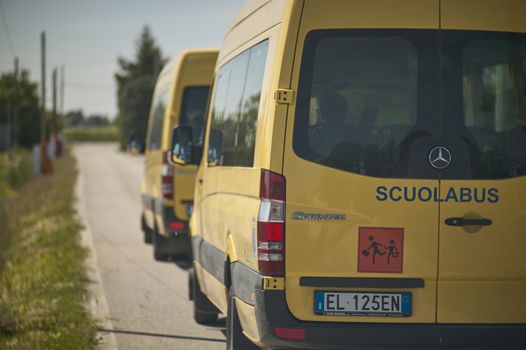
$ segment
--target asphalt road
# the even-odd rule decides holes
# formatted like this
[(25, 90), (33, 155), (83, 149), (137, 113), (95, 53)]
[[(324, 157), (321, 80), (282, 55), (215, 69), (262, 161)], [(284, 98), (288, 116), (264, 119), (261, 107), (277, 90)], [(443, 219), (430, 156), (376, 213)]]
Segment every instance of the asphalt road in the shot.
[(172, 263), (161, 263), (154, 261), (152, 247), (143, 243), (139, 222), (141, 208), (140, 199), (140, 183), (142, 178), (144, 158), (118, 152), (116, 144), (81, 144), (74, 146), (74, 153), (77, 159), (79, 171), (79, 179), (77, 190), (79, 212), (87, 229), (83, 232), (83, 241), (92, 252), (88, 261), (94, 294), (91, 307), (101, 320), (101, 348), (129, 350), (136, 349), (225, 349), (225, 339), (220, 322), (216, 327), (206, 327), (196, 324), (192, 315), (192, 304), (188, 299), (187, 272)]

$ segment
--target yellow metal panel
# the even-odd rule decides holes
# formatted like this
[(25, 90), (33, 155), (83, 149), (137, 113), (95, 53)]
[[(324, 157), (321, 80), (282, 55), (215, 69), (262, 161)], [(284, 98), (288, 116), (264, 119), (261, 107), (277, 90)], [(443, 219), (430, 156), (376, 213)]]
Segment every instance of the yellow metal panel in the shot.
[(202, 291), (210, 300), (222, 313), (226, 315), (227, 311), (227, 294), (228, 292), (221, 283), (217, 281), (214, 276), (209, 273), (194, 259), (193, 265), (198, 281)]
[(258, 343), (260, 339), (259, 331), (256, 322), (254, 322), (256, 319), (256, 310), (254, 306), (248, 304), (237, 298), (234, 298), (240, 322), (245, 336), (255, 343)]
[(409, 29), (420, 28), (426, 28), (437, 29), (439, 25), (439, 0), (383, 0), (310, 0), (305, 2), (305, 6), (302, 18), (302, 26), (305, 30), (325, 28), (405, 28)]
[[(280, 69), (273, 68), (272, 82), (270, 86), (270, 97), (278, 89), (282, 88), (287, 89), (291, 89), (291, 81), (297, 45), (299, 27), (302, 17), (304, 1), (288, 1), (283, 13), (283, 20), (282, 27), (277, 37), (278, 41), (274, 66)], [(269, 133), (273, 137), (268, 139), (269, 143), (273, 146), (268, 155), (268, 169), (279, 173), (283, 173), (283, 156), (285, 144), (285, 133), (287, 127), (293, 127), (288, 122), (289, 105), (284, 105), (278, 104), (271, 100), (272, 107), (273, 121), (269, 124), (272, 128)]]
[[(142, 211), (145, 223), (148, 228), (153, 229), (154, 225), (154, 222), (153, 213), (151, 210), (144, 206), (144, 203), (142, 203)], [(147, 184), (148, 186), (147, 175), (145, 171), (141, 183), (141, 198), (142, 200), (142, 196), (149, 196), (151, 195), (148, 189)]]
[(159, 149), (154, 151), (146, 151), (145, 156), (145, 186), (147, 194), (154, 200), (160, 198), (161, 175), (162, 157), (162, 153)]
[[(289, 308), (294, 315), (301, 320), (345, 322), (420, 322), (431, 323), (435, 321), (438, 231), (438, 203), (428, 202), (381, 202), (375, 199), (377, 186), (409, 186), (434, 188), (439, 186), (437, 180), (382, 179), (363, 176), (340, 171), (299, 159), (293, 152), (286, 154), (284, 171), (287, 181), (286, 234), (286, 297)], [(346, 277), (423, 278), (425, 282), (425, 288), (396, 290), (388, 289), (380, 290), (386, 292), (411, 292), (413, 296), (413, 313), (411, 317), (396, 318), (376, 317), (337, 316), (331, 317), (314, 314), (314, 291), (321, 288), (300, 287), (299, 279), (305, 277)], [(403, 228), (404, 235), (403, 273), (358, 273), (358, 260), (360, 252), (358, 248), (359, 227), (394, 228)], [(343, 214), (347, 220), (333, 221), (291, 220), (293, 212)], [(351, 289), (358, 292), (363, 289)]]
[(265, 33), (270, 38), (268, 56), (265, 77), (263, 84), (263, 90), (266, 98), (261, 101), (263, 105), (258, 123), (258, 127), (256, 139), (256, 152), (253, 165), (281, 173), (282, 171), (284, 141), (288, 109), (288, 105), (277, 104), (272, 96), (277, 89), (289, 89), (290, 85), (299, 25), (304, 1), (287, 1), (285, 6), (279, 14), (282, 18), (282, 23)]
[(228, 291), (221, 282), (220, 282), (212, 275), (205, 269), (201, 269), (202, 281), (201, 287), (203, 288), (203, 292), (207, 295), (208, 299), (224, 314), (228, 313), (227, 312), (227, 307), (228, 303), (227, 299)]
[[(438, 230), (438, 204), (430, 202), (424, 203), (411, 202), (383, 203), (375, 200), (376, 186), (395, 186), (438, 187), (438, 180), (425, 180), (381, 179), (351, 174), (302, 160), (295, 155), (292, 146), (292, 132), (296, 105), (289, 106), (284, 157), (284, 174), (287, 180), (286, 269), (286, 279), (285, 286), (287, 303), (294, 316), (303, 320), (343, 322), (386, 322), (391, 323), (412, 322), (434, 323), (436, 319), (436, 294)], [(295, 55), (291, 89), (297, 92), (303, 43), (308, 32), (317, 29), (410, 28), (439, 29), (439, 0), (404, 0), (400, 1), (384, 0), (312, 0), (305, 3), (296, 47), (287, 46), (287, 55)], [(337, 317), (314, 315), (314, 288), (298, 286), (301, 276), (364, 277), (395, 277), (424, 278), (425, 288), (399, 291), (410, 291), (413, 295), (413, 316), (405, 318), (363, 317)], [(404, 229), (404, 269), (402, 274), (357, 273), (358, 248), (358, 227), (387, 227)], [(309, 213), (347, 214), (347, 220), (343, 222), (319, 222), (290, 220), (294, 211)]]
[(197, 170), (197, 165), (187, 165), (183, 166), (179, 165), (174, 165), (174, 197), (171, 205), (173, 205), (176, 216), (180, 219), (185, 220), (189, 220), (188, 211), (188, 204), (185, 204), (193, 201), (195, 178)]
[(230, 234), (227, 236), (226, 249), (226, 253), (229, 258), (231, 263), (232, 263), (238, 260), (237, 254), (236, 251), (236, 247), (234, 243), (234, 239), (232, 234)]
[(464, 280), (462, 281), (439, 281), (438, 291), (439, 295), (438, 304), (438, 323), (459, 323), (463, 324), (468, 323), (480, 324), (484, 323), (495, 324), (499, 323), (504, 324), (524, 324), (526, 321), (526, 308), (524, 300), (526, 293), (526, 283), (524, 280), (520, 281), (506, 280), (489, 280), (469, 281)]
[[(200, 214), (203, 225), (201, 234), (206, 241), (226, 253), (231, 253), (235, 254), (231, 259), (238, 259), (251, 268), (257, 269), (257, 261), (255, 255), (255, 244), (254, 240), (257, 227), (257, 218), (259, 207), (259, 199), (260, 169), (250, 168), (220, 167), (203, 167), (203, 183), (201, 208)], [(230, 249), (227, 248), (227, 239), (230, 235)]]
[[(493, 181), (441, 181), (442, 198), (446, 198), (447, 193), (451, 187), (459, 194), (462, 187), (479, 189), (479, 200), (483, 189), (494, 188), (498, 190), (499, 199), (497, 203), (488, 202), (478, 203), (474, 200), (467, 202), (449, 202), (441, 204), (440, 215), (440, 255), (438, 299), (438, 323), (526, 323), (526, 304), (523, 299), (526, 294), (526, 264), (523, 258), (526, 245), (526, 209), (524, 198), (526, 198), (526, 176), (514, 179)], [(474, 218), (488, 218), (494, 222), (489, 226), (467, 227), (459, 227), (449, 226), (444, 223), (445, 219), (453, 217)]]
[(446, 29), (476, 30), (491, 31), (518, 32), (526, 32), (526, 1), (521, 0), (441, 0), (441, 28)]
[(222, 65), (243, 50), (240, 47), (274, 26), (282, 22), (284, 7), (287, 1), (283, 0), (274, 0), (270, 1), (266, 1), (249, 1), (243, 8), (226, 35), (221, 46), (221, 50), (218, 59), (218, 67)]

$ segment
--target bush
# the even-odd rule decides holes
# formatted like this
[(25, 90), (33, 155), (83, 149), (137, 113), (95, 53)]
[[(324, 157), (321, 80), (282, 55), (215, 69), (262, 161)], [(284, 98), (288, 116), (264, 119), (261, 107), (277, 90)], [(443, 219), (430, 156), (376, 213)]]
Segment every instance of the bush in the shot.
[[(27, 182), (33, 177), (32, 156), (31, 152), (26, 150), (16, 150), (10, 154), (6, 153), (0, 153), (0, 221), (1, 225), (0, 234), (0, 271), (5, 263), (5, 247), (8, 245), (10, 236), (6, 233), (12, 229), (13, 221), (11, 217), (13, 212), (13, 198), (16, 194), (16, 190), (20, 189)], [(0, 319), (4, 319), (9, 316), (0, 307)]]
[(8, 153), (0, 153), (0, 199), (8, 197), (17, 189), (30, 180), (33, 175), (33, 165), (31, 152), (26, 150), (16, 150), (9, 155)]

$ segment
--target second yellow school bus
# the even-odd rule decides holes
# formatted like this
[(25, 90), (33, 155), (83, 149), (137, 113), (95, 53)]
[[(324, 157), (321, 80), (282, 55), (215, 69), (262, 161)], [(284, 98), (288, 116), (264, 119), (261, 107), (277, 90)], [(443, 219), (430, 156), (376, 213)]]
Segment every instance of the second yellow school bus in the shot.
[(189, 165), (185, 167), (170, 164), (168, 155), (171, 129), (176, 125), (184, 125), (191, 129), (195, 145), (202, 138), (205, 110), (207, 105), (210, 86), (213, 78), (213, 71), (218, 54), (217, 50), (186, 50), (176, 59), (171, 60), (162, 70), (156, 84), (149, 119), (145, 150), (145, 170), (141, 188), (143, 208), (141, 220), (146, 242), (153, 242), (155, 260), (186, 259), (190, 257), (191, 251), (188, 235), (188, 221), (193, 203), (193, 195), (196, 169), (201, 155), (195, 153), (195, 159), (190, 160)]

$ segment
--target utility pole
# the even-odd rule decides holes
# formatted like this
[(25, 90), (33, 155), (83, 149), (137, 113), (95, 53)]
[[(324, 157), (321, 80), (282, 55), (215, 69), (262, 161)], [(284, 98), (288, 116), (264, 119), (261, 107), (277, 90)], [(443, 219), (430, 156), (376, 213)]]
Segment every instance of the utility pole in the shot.
[[(7, 127), (6, 131), (7, 143), (7, 148), (9, 156), (12, 157), (11, 151), (15, 146), (15, 141), (14, 137), (15, 131), (15, 115), (16, 101), (18, 93), (18, 86), (15, 82), (14, 90), (12, 93), (11, 98), (7, 107)], [(18, 78), (18, 58), (14, 58), (14, 77), (16, 82)]]
[(42, 108), (41, 112), (40, 139), (42, 145), (46, 139), (45, 120), (46, 98), (46, 36), (45, 31), (41, 31), (41, 73), (42, 71), (41, 79), (42, 99), (41, 104)]
[[(15, 103), (13, 110), (12, 129), (12, 146), (16, 148), (17, 147), (17, 143), (18, 117), (18, 105)], [(15, 80), (17, 83), (17, 90), (18, 90), (19, 68), (19, 59), (17, 56), (14, 61), (14, 70)]]
[(19, 58), (17, 57), (15, 57), (14, 64), (14, 69), (15, 79), (18, 80), (19, 68)]
[(60, 113), (63, 117), (64, 113), (64, 105), (65, 83), (65, 66), (63, 65), (61, 66), (60, 75)]
[(52, 126), (50, 132), (55, 133), (57, 132), (57, 68), (54, 68), (52, 74)]

